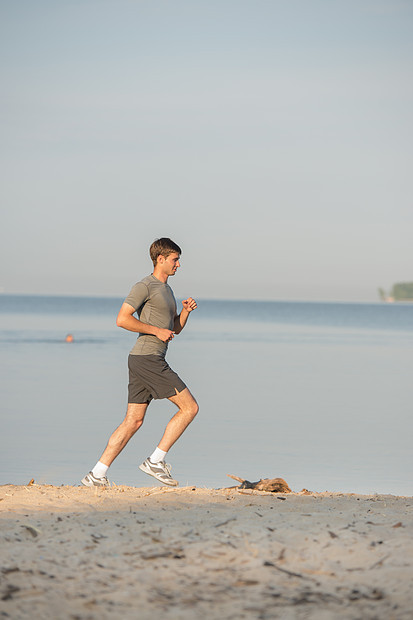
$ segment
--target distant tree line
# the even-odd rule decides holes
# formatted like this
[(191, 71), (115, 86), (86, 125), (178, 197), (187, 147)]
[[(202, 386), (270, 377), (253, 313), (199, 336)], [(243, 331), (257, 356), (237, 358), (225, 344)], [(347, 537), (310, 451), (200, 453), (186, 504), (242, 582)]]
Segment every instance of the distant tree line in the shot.
[(392, 288), (388, 294), (381, 288), (378, 289), (379, 294), (381, 301), (413, 301), (413, 282), (403, 282), (394, 284)]

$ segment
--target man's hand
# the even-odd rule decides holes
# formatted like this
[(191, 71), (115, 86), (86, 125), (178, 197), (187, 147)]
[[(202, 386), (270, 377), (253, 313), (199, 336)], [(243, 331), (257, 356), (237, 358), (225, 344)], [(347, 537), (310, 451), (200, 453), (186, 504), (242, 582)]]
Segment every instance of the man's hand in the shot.
[(188, 299), (182, 301), (183, 308), (189, 313), (197, 308), (197, 304), (195, 300), (193, 298), (189, 297)]
[(174, 333), (179, 334), (185, 326), (188, 319), (190, 313), (197, 308), (197, 302), (192, 298), (190, 297), (182, 301), (183, 308), (179, 316), (175, 316), (174, 327)]
[(166, 342), (170, 342), (174, 337), (174, 331), (167, 329), (162, 328), (158, 328), (158, 330), (156, 334), (157, 338), (166, 343)]

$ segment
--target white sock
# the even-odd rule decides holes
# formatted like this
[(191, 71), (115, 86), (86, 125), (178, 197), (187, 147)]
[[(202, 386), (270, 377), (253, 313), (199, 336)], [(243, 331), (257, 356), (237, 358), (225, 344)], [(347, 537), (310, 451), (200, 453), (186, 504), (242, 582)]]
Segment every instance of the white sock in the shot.
[(99, 461), (98, 461), (94, 468), (91, 470), (93, 475), (97, 478), (101, 478), (105, 476), (108, 470), (109, 466), (106, 465)]
[(167, 452), (164, 451), (157, 447), (149, 458), (152, 463), (158, 463), (161, 461), (163, 461), (165, 456), (166, 456)]

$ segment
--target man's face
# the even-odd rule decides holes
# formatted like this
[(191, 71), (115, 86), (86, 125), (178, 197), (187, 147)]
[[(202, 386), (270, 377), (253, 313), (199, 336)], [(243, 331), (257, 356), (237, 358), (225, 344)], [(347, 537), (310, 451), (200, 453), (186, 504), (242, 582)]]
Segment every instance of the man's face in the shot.
[(179, 261), (180, 255), (176, 252), (169, 254), (166, 258), (161, 255), (160, 260), (162, 267), (163, 273), (168, 276), (173, 276), (176, 272), (180, 265)]

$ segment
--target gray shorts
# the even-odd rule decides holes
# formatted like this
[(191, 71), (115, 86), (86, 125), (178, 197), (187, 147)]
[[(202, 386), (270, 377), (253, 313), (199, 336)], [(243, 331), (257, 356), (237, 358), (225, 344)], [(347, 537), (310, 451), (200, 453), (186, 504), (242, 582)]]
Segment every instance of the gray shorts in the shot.
[(128, 403), (142, 404), (148, 403), (153, 399), (162, 399), (171, 397), (185, 389), (186, 385), (174, 371), (169, 366), (165, 359), (157, 355), (129, 355), (128, 360), (129, 375), (128, 396)]

